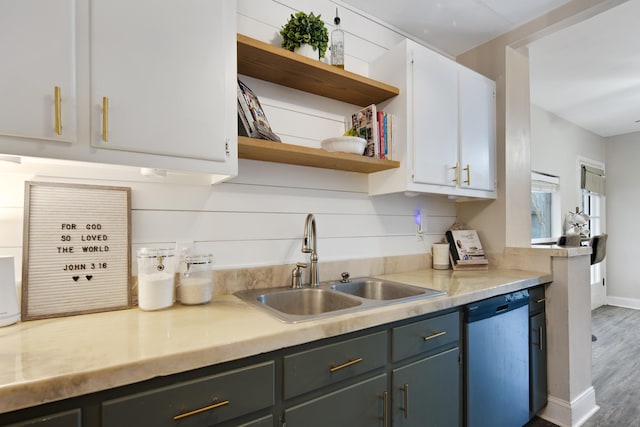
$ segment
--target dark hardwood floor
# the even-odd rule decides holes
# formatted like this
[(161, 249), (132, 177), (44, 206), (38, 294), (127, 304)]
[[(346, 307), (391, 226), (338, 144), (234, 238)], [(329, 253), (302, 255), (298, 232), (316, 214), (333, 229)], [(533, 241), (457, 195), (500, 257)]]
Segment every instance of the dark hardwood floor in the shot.
[[(585, 423), (583, 427), (640, 427), (640, 310), (629, 309), (610, 306), (605, 306), (595, 309), (592, 313), (592, 332), (598, 339), (592, 343), (593, 383), (596, 393), (596, 401), (601, 409)], [(555, 425), (539, 418), (535, 418), (526, 427), (554, 427)]]

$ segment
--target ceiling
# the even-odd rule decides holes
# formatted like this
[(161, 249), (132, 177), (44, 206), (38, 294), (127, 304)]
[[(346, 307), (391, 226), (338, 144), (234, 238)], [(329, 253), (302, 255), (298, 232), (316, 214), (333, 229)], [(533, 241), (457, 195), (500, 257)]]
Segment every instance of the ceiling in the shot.
[[(531, 102), (585, 129), (604, 137), (640, 131), (640, 85), (640, 47), (636, 44), (640, 37), (640, 0), (630, 0), (598, 15), (543, 38), (529, 45), (531, 88)], [(342, 0), (347, 3), (393, 26), (406, 34), (454, 57), (515, 28), (547, 12), (565, 4), (568, 0), (394, 0)]]

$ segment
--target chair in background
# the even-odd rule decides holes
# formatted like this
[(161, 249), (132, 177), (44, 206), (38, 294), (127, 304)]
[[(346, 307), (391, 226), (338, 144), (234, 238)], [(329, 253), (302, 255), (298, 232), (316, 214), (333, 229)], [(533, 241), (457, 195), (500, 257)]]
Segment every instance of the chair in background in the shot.
[[(592, 249), (590, 264), (594, 265), (601, 262), (605, 258), (606, 254), (606, 250), (607, 234), (602, 234), (591, 237), (589, 241), (589, 245)], [(596, 341), (597, 337), (592, 334), (592, 341)]]

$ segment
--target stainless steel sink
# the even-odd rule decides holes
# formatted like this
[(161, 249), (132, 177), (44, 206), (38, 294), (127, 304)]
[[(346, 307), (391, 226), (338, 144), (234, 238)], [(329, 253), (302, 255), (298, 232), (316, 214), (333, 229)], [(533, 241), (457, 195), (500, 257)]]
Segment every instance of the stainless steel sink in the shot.
[(286, 287), (240, 291), (234, 294), (242, 300), (268, 312), (281, 320), (290, 323), (294, 323), (364, 310), (412, 300), (445, 295), (447, 292), (389, 281), (371, 278), (358, 278), (346, 283), (340, 282), (326, 282), (315, 288), (294, 289)]
[(428, 294), (443, 294), (434, 290), (389, 281), (374, 279), (360, 279), (345, 283), (341, 282), (332, 284), (331, 289), (344, 293), (367, 299), (380, 300), (392, 300), (408, 298)]
[(275, 310), (292, 315), (315, 315), (362, 305), (361, 301), (324, 289), (318, 288), (305, 288), (303, 289), (293, 289), (270, 293), (265, 293), (258, 296), (257, 301)]

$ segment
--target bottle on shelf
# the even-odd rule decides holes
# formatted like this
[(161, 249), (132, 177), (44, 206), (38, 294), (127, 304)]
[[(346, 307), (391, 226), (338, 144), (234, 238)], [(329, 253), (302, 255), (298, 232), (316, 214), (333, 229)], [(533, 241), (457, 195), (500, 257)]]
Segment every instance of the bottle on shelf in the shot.
[(344, 32), (340, 26), (340, 19), (338, 15), (338, 10), (336, 7), (336, 15), (334, 19), (334, 23), (336, 24), (336, 28), (331, 32), (331, 44), (330, 48), (331, 54), (331, 65), (335, 66), (339, 68), (344, 69)]

